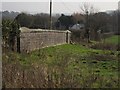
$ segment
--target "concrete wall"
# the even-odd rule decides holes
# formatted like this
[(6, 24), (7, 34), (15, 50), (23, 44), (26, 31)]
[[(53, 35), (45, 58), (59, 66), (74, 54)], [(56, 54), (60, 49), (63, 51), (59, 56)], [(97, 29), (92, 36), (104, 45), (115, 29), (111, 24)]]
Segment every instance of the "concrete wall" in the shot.
[(40, 31), (26, 32), (21, 32), (20, 35), (20, 52), (27, 52), (27, 53), (34, 50), (45, 47), (57, 45), (62, 44), (69, 43), (70, 41), (70, 32), (68, 31), (60, 31), (50, 30), (52, 31), (48, 30), (44, 30), (46, 31)]

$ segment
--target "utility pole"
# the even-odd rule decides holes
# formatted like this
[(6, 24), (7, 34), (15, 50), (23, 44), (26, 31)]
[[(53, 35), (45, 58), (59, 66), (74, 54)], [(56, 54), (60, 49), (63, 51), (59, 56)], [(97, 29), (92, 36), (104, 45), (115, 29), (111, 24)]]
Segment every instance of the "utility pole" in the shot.
[(87, 42), (89, 43), (90, 42), (90, 38), (89, 34), (90, 34), (89, 26), (88, 23), (89, 25), (88, 15), (88, 11), (86, 11), (86, 30), (87, 34), (86, 32), (87, 36)]
[(50, 30), (52, 30), (52, 0), (50, 0)]

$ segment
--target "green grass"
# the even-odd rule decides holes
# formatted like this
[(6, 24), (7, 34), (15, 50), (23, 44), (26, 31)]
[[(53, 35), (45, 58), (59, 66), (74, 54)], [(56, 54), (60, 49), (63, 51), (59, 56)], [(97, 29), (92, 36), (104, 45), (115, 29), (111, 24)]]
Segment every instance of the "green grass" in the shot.
[[(120, 52), (114, 52), (107, 50), (97, 50), (84, 47), (85, 46), (78, 45), (64, 44), (66, 45), (61, 45), (57, 46), (44, 48), (36, 51), (34, 51), (28, 54), (10, 54), (6, 57), (10, 57), (8, 58), (5, 57), (7, 56), (3, 56), (3, 59), (10, 59), (14, 61), (13, 63), (18, 62), (20, 62), (21, 65), (28, 68), (28, 67), (30, 68), (33, 66), (37, 67), (35, 66), (45, 65), (48, 69), (50, 71), (50, 75), (52, 75), (57, 80), (60, 78), (65, 80), (61, 81), (62, 85), (61, 84), (59, 85), (58, 83), (58, 87), (69, 87), (66, 85), (73, 85), (70, 87), (98, 87), (96, 88), (103, 87), (118, 87), (118, 59), (117, 54)], [(111, 52), (115, 54), (113, 56), (111, 53)], [(71, 81), (68, 81), (69, 80)], [(68, 84), (65, 84), (66, 83)]]
[(116, 44), (120, 44), (119, 39), (120, 41), (120, 35), (113, 35), (113, 36), (105, 39), (105, 42), (110, 43)]

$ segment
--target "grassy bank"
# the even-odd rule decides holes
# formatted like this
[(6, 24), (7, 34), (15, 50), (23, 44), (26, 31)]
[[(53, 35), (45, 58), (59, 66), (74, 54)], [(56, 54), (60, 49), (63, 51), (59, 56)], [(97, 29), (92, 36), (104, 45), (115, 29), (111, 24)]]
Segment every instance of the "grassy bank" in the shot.
[[(115, 51), (103, 50), (90, 49), (80, 45), (76, 45), (66, 44), (65, 45), (61, 45), (53, 47), (44, 48), (36, 51), (34, 51), (28, 54), (24, 54), (10, 53), (3, 55), (3, 63), (4, 71), (3, 69), (4, 83), (5, 87), (54, 87), (59, 87), (63, 88), (70, 87), (76, 87), (83, 88), (87, 87), (92, 88), (105, 88), (105, 87), (109, 88), (113, 88), (118, 87), (118, 58), (119, 52)], [(9, 74), (10, 75), (16, 75), (17, 78), (14, 78), (11, 79), (7, 76), (5, 76)], [(11, 71), (8, 70), (9, 67)], [(20, 78), (22, 79), (18, 79), (18, 78)], [(12, 83), (9, 82), (14, 82)]]

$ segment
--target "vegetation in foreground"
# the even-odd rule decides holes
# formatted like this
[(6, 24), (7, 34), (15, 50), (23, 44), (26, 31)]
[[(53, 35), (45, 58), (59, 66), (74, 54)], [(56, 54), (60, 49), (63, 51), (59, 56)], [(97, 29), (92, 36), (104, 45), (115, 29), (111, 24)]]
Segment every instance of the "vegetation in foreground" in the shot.
[(32, 52), (28, 54), (23, 54), (11, 53), (3, 54), (3, 87), (17, 87), (15, 88), (21, 87), (26, 88), (24, 87), (39, 88), (55, 87), (60, 88), (88, 88), (116, 88), (119, 86), (118, 83), (118, 57), (120, 54), (120, 52), (116, 51), (102, 50), (97, 50), (84, 47), (85, 46), (77, 45), (66, 44), (64, 45), (63, 45), (52, 47), (45, 48)]

